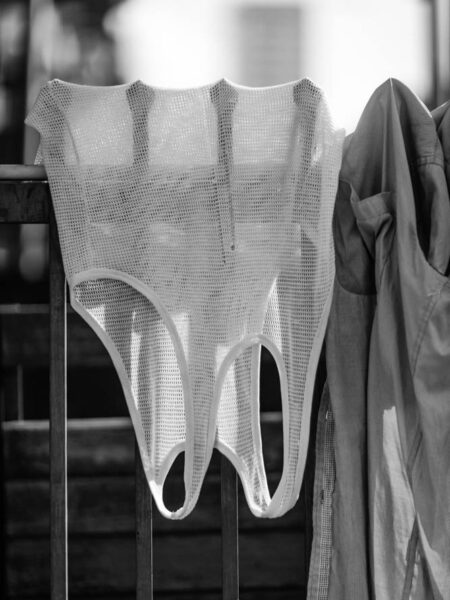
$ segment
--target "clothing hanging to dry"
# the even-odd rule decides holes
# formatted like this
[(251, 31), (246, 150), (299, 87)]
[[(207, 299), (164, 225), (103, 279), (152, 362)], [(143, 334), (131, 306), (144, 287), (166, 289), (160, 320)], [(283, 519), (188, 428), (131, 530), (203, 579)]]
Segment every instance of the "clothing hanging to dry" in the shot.
[[(157, 89), (140, 81), (113, 87), (82, 86), (54, 80), (45, 86), (26, 121), (41, 133), (40, 158), (47, 168), (72, 304), (102, 338), (119, 372), (149, 483), (158, 506), (163, 515), (181, 519), (194, 508), (214, 446), (226, 455), (238, 470), (249, 506), (256, 516), (277, 517), (295, 505), (301, 485), (309, 435), (312, 387), (326, 325), (326, 361), (328, 380), (323, 392), (317, 430), (313, 545), (308, 586), (309, 600), (447, 600), (450, 588), (450, 241), (450, 103), (432, 112), (400, 81), (388, 80), (373, 93), (354, 132), (345, 139), (342, 158), (343, 132), (334, 126), (322, 91), (308, 79), (265, 88), (247, 88), (222, 79), (212, 84), (184, 90)], [(262, 344), (272, 353), (278, 366), (282, 393), (284, 445), (283, 475), (273, 498), (269, 494), (262, 453), (259, 420), (259, 360)], [(163, 505), (163, 483), (176, 456), (185, 453), (184, 476), (186, 494), (183, 506), (175, 511)]]
[[(331, 225), (344, 132), (333, 127), (323, 92), (308, 78), (266, 88), (246, 88), (223, 79), (213, 84), (185, 90), (160, 89), (141, 82), (102, 88), (54, 80), (44, 86), (26, 122), (41, 133), (41, 154), (47, 169), (73, 308), (92, 326), (107, 348), (120, 377), (151, 490), (162, 515), (182, 519), (194, 509), (214, 446), (229, 458), (240, 476), (249, 507), (257, 517), (277, 517), (293, 507), (299, 495), (307, 453), (314, 380), (330, 306), (334, 273), (334, 261)], [(271, 498), (263, 460), (259, 408), (260, 346), (269, 349), (279, 370), (283, 413), (284, 460), (281, 481)], [(177, 511), (167, 508), (163, 498), (163, 482), (180, 452), (184, 452), (185, 501)]]
[(338, 600), (410, 598), (444, 600), (450, 593), (450, 312), (449, 262), (450, 258), (450, 208), (448, 178), (449, 113), (447, 104), (432, 115), (418, 98), (401, 82), (391, 79), (374, 91), (353, 134), (346, 139), (333, 225), (336, 256), (335, 289), (326, 338), (327, 387), (322, 400), (328, 419), (319, 419), (320, 436), (327, 441), (317, 447), (316, 485), (320, 488), (315, 499), (316, 524), (308, 597)]

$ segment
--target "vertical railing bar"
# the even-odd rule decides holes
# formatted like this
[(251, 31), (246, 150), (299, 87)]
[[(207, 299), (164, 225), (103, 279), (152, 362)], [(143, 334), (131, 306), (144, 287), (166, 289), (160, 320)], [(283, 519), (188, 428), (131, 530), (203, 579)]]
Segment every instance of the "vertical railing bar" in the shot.
[(136, 517), (136, 600), (153, 600), (153, 525), (152, 521), (153, 505), (152, 497), (139, 452), (139, 447), (136, 442), (135, 449)]
[(306, 589), (308, 585), (310, 564), (313, 535), (312, 523), (313, 493), (313, 489), (311, 489), (311, 481), (309, 476), (306, 476), (303, 483), (304, 487), (303, 504), (302, 509), (304, 512), (305, 525), (304, 532), (304, 576), (303, 574)]
[(238, 600), (239, 596), (239, 551), (238, 528), (238, 499), (237, 476), (235, 469), (225, 456), (221, 456), (221, 507), (222, 529), (222, 596), (223, 600)]
[(67, 600), (68, 596), (67, 493), (67, 390), (66, 367), (67, 363), (66, 301), (66, 285), (54, 212), (50, 209), (49, 235), (50, 344), (50, 489), (50, 538), (51, 600)]
[[(8, 515), (6, 513), (6, 493), (4, 443), (4, 429), (3, 425), (5, 420), (5, 392), (2, 385), (0, 388), (0, 597), (6, 598), (7, 589), (6, 582), (6, 524)], [(0, 319), (0, 340), (2, 336), (2, 322)], [(2, 344), (0, 344), (0, 365), (2, 362), (2, 358), (1, 354)]]
[(431, 67), (432, 89), (431, 108), (437, 107), (440, 103), (444, 101), (441, 97), (440, 80), (439, 41), (439, 25), (438, 21), (439, 17), (438, 0), (431, 0), (430, 5), (431, 10), (430, 15), (431, 20), (430, 27), (431, 55)]
[(23, 371), (23, 367), (20, 363), (16, 368), (16, 408), (17, 408), (16, 412), (16, 416), (18, 420), (24, 420), (24, 403), (23, 378), (24, 376)]

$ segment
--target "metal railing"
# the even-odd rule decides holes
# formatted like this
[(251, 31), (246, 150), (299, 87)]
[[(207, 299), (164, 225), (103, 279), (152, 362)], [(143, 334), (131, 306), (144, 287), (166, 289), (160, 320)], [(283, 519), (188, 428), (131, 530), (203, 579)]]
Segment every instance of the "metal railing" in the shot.
[[(0, 223), (22, 224), (38, 223), (49, 225), (49, 256), (50, 376), (50, 554), (51, 558), (50, 577), (51, 600), (68, 600), (68, 537), (67, 482), (67, 335), (66, 312), (66, 286), (56, 225), (45, 170), (42, 166), (12, 165), (0, 165)], [(224, 456), (221, 460), (222, 573), (222, 596), (224, 600), (237, 600), (239, 594), (237, 477), (235, 470)], [(153, 559), (152, 500), (137, 445), (135, 449), (136, 521), (136, 600), (149, 600), (153, 598)]]

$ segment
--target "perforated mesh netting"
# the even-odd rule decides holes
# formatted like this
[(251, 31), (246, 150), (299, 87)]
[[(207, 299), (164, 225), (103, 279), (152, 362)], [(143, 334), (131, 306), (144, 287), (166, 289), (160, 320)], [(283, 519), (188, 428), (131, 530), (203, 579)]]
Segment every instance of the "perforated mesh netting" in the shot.
[[(308, 79), (266, 88), (245, 88), (223, 79), (211, 85), (184, 90), (159, 89), (140, 82), (110, 87), (81, 86), (54, 79), (43, 88), (26, 122), (41, 132), (41, 150), (49, 178), (72, 305), (92, 326), (108, 347), (123, 386), (150, 486), (160, 511), (171, 518), (185, 517), (195, 505), (214, 445), (228, 456), (239, 472), (251, 511), (258, 516), (278, 517), (294, 505), (299, 493), (307, 448), (312, 385), (328, 312), (334, 269), (331, 223), (344, 132), (334, 129), (322, 92)], [(265, 345), (278, 363), (282, 393), (284, 441), (283, 477), (272, 499), (269, 494), (262, 455), (259, 416), (259, 361), (261, 344)], [(185, 451), (185, 502), (176, 512), (168, 511), (162, 500), (162, 485), (175, 456)]]

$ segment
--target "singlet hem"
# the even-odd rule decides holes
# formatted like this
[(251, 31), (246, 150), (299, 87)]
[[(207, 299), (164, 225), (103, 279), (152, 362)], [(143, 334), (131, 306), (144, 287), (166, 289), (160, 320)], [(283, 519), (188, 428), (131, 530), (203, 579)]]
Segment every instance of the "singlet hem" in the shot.
[[(185, 452), (185, 482), (191, 482), (193, 474), (193, 462), (194, 428), (188, 419), (192, 412), (186, 404), (192, 400), (184, 355), (179, 337), (168, 314), (161, 301), (153, 291), (130, 275), (114, 269), (94, 268), (77, 273), (68, 281), (71, 292), (71, 304), (76, 312), (85, 319), (97, 334), (110, 354), (120, 379), (136, 434), (145, 471), (158, 508), (163, 515), (173, 519), (180, 518), (190, 513), (189, 507), (198, 495), (201, 485), (195, 491), (191, 500), (176, 511), (169, 511), (163, 503), (162, 492), (166, 476), (180, 452)], [(146, 464), (144, 453), (146, 445), (145, 437), (129, 387), (128, 379), (122, 359), (106, 334), (96, 321), (73, 296), (72, 289), (83, 282), (102, 278), (123, 281), (144, 295), (153, 305), (163, 319), (172, 339), (173, 346), (176, 351), (181, 375), (185, 402), (186, 442), (181, 442), (171, 449), (161, 465), (158, 478), (155, 477), (154, 466)], [(251, 511), (255, 516), (274, 517), (278, 515), (288, 475), (287, 469), (289, 449), (289, 410), (288, 379), (283, 356), (273, 341), (261, 332), (248, 335), (230, 349), (220, 365), (215, 385), (212, 410), (210, 414), (205, 456), (205, 464), (209, 463), (214, 447), (226, 449), (226, 445), (221, 442), (215, 442), (217, 423), (217, 416), (224, 379), (231, 365), (244, 350), (258, 344), (266, 347), (271, 353), (277, 365), (280, 381), (282, 404), (283, 434), (283, 472), (276, 490), (268, 503), (267, 509), (262, 509), (252, 501), (252, 494), (245, 476), (245, 470), (238, 456), (226, 451), (225, 455), (231, 460), (242, 482), (245, 495)], [(259, 411), (253, 410), (252, 415), (252, 432), (260, 439)], [(267, 478), (260, 448), (257, 458), (263, 474), (262, 484), (267, 488)], [(259, 364), (253, 363), (251, 377), (252, 383), (259, 375)]]
[[(185, 359), (179, 337), (161, 301), (153, 291), (130, 275), (114, 269), (96, 268), (78, 273), (69, 280), (72, 307), (95, 331), (110, 354), (120, 379), (136, 434), (145, 472), (156, 503), (162, 515), (172, 519), (178, 519), (188, 515), (201, 489), (201, 483), (190, 500), (175, 511), (168, 510), (163, 503), (162, 491), (167, 474), (180, 453), (185, 451), (185, 482), (192, 482), (193, 470), (194, 446), (192, 414), (187, 403), (192, 403)], [(252, 514), (258, 517), (274, 518), (283, 514), (295, 504), (299, 494), (309, 440), (309, 429), (314, 381), (332, 298), (332, 285), (322, 313), (310, 355), (303, 398), (303, 406), (298, 449), (299, 457), (291, 496), (294, 500), (280, 513), (280, 509), (286, 489), (290, 449), (289, 438), (289, 400), (288, 379), (283, 355), (273, 341), (267, 335), (260, 333), (249, 334), (230, 349), (221, 364), (217, 374), (209, 422), (205, 456), (205, 464), (209, 463), (214, 447), (224, 454), (233, 464), (241, 480), (245, 496)], [(106, 334), (96, 321), (73, 296), (72, 289), (82, 282), (103, 278), (123, 281), (144, 295), (158, 311), (171, 336), (181, 374), (185, 404), (186, 440), (173, 447), (162, 463), (158, 478), (153, 467), (144, 456), (146, 444), (145, 437), (131, 393), (123, 361)], [(268, 501), (268, 506), (264, 510), (253, 501), (242, 461), (226, 444), (215, 439), (217, 428), (217, 416), (223, 383), (229, 368), (243, 351), (256, 345), (262, 345), (270, 351), (276, 363), (280, 380), (283, 430), (283, 468), (281, 478), (273, 495)], [(260, 440), (261, 432), (259, 418), (259, 411), (253, 410), (251, 420), (252, 431)], [(261, 451), (257, 457), (263, 476), (262, 484), (267, 488), (267, 477)], [(252, 384), (259, 376), (259, 364), (253, 362), (251, 372)], [(186, 486), (186, 499), (189, 490)]]
[[(154, 497), (161, 514), (172, 519), (177, 519), (187, 515), (193, 507), (187, 484), (193, 481), (194, 440), (193, 436), (192, 401), (186, 361), (178, 334), (167, 312), (158, 296), (149, 288), (132, 276), (114, 269), (98, 268), (92, 268), (78, 273), (68, 280), (71, 306), (92, 328), (101, 340), (110, 355), (120, 380), (136, 435), (145, 473), (151, 489), (159, 490)], [(183, 394), (185, 409), (186, 441), (179, 443), (172, 448), (162, 463), (160, 475), (156, 480), (154, 466), (150, 464), (144, 453), (146, 446), (145, 435), (131, 393), (128, 378), (125, 367), (119, 353), (115, 348), (109, 337), (81, 303), (74, 298), (73, 289), (82, 282), (99, 279), (107, 279), (123, 281), (148, 299), (159, 313), (170, 335), (177, 358), (182, 380)], [(170, 511), (164, 506), (162, 498), (162, 489), (165, 478), (176, 458), (184, 450), (179, 450), (180, 445), (184, 447), (185, 457), (184, 477), (186, 488), (186, 500), (184, 505), (175, 511)]]
[[(218, 372), (215, 386), (212, 410), (208, 429), (209, 433), (207, 447), (214, 446), (218, 449), (228, 449), (224, 453), (230, 460), (235, 467), (242, 482), (245, 495), (251, 511), (255, 516), (278, 516), (279, 508), (285, 487), (285, 483), (288, 476), (287, 469), (288, 461), (286, 460), (289, 452), (289, 400), (288, 379), (284, 359), (282, 354), (274, 342), (266, 335), (262, 333), (254, 333), (248, 335), (230, 349), (223, 360)], [(217, 416), (223, 383), (228, 370), (232, 364), (244, 350), (257, 344), (262, 345), (270, 351), (277, 365), (280, 382), (282, 405), (283, 433), (283, 471), (280, 481), (272, 498), (268, 498), (268, 505), (266, 509), (261, 509), (252, 500), (250, 487), (244, 473), (243, 464), (235, 453), (230, 452), (228, 446), (222, 442), (211, 440), (211, 436), (215, 435), (216, 429), (211, 427), (211, 423), (217, 421)], [(256, 432), (258, 441), (262, 438), (259, 417), (259, 411), (253, 410), (251, 421), (253, 440)], [(261, 447), (257, 451), (253, 443), (253, 448), (263, 477), (262, 484), (268, 491), (267, 475), (265, 470)], [(252, 365), (251, 378), (252, 384), (259, 376), (259, 366), (256, 362)], [(260, 398), (258, 394), (258, 407)]]

